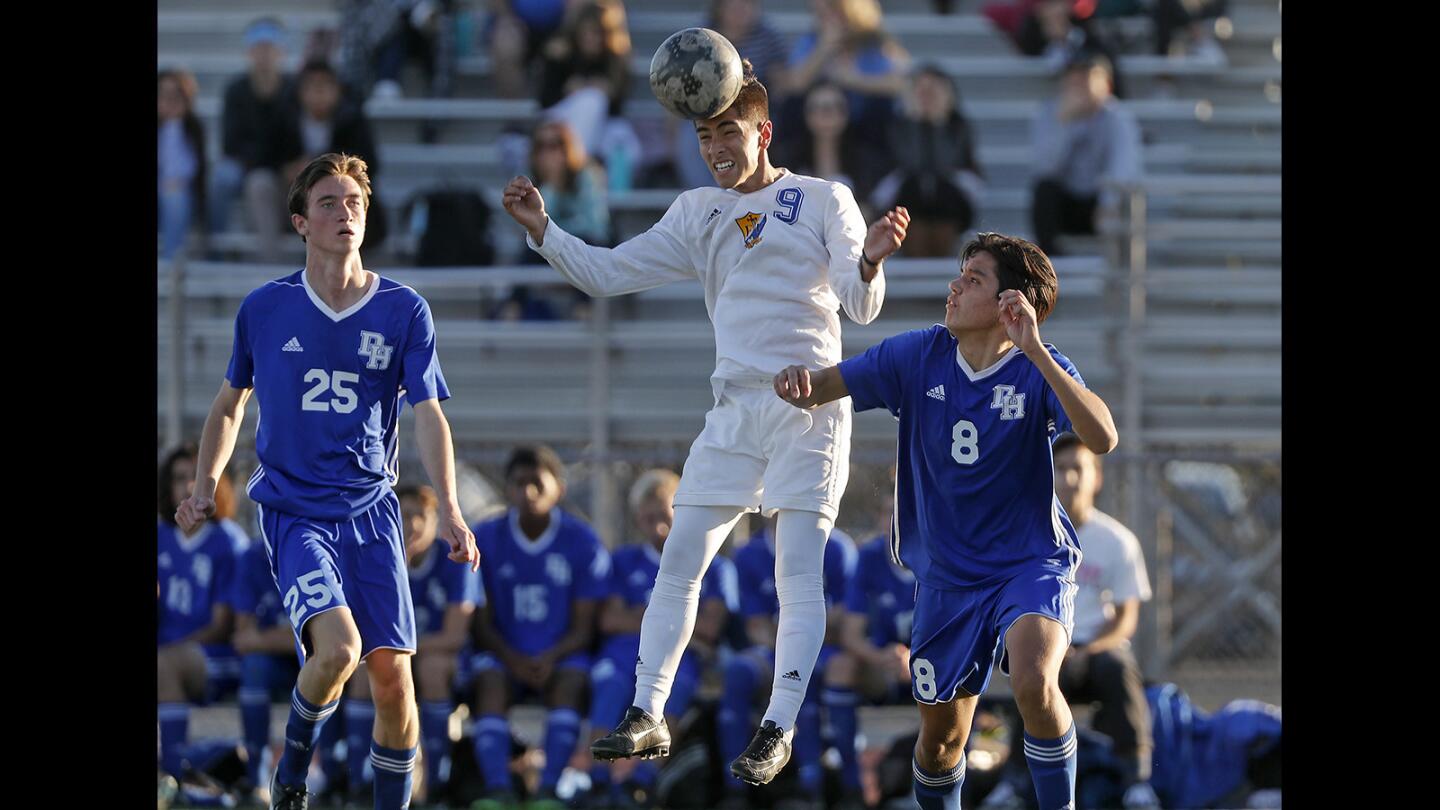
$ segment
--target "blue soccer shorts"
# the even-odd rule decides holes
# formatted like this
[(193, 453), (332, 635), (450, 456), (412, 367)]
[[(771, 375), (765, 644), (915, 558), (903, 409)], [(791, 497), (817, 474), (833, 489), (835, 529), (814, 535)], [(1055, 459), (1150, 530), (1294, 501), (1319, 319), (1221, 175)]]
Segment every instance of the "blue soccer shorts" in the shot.
[(284, 609), (295, 633), (297, 653), (303, 666), (307, 652), (303, 626), (315, 616), (342, 607), (349, 609), (361, 637), (361, 661), (377, 648), (415, 652), (416, 642), (414, 611), (409, 585), (399, 501), (391, 491), (368, 510), (348, 520), (332, 521), (304, 518), (257, 505), (262, 535)]
[[(543, 699), (547, 697), (514, 678), (497, 656), (489, 652), (480, 652), (472, 655), (467, 662), (462, 661), (462, 670), (457, 676), (457, 685), (467, 689), (481, 672), (498, 671), (507, 675), (511, 704), (518, 704), (533, 698)], [(588, 674), (591, 667), (591, 655), (587, 652), (579, 651), (570, 654), (556, 662), (552, 676), (563, 669), (579, 670)]]
[(957, 689), (969, 695), (981, 695), (988, 686), (997, 656), (1003, 672), (1009, 676), (1008, 655), (1003, 648), (1005, 635), (1016, 620), (1025, 615), (1041, 615), (1061, 623), (1068, 637), (1073, 627), (1075, 585), (1072, 569), (1038, 565), (995, 585), (965, 590), (941, 590), (918, 584), (911, 642), (910, 662), (913, 698), (919, 703), (932, 704), (949, 702), (957, 696)]

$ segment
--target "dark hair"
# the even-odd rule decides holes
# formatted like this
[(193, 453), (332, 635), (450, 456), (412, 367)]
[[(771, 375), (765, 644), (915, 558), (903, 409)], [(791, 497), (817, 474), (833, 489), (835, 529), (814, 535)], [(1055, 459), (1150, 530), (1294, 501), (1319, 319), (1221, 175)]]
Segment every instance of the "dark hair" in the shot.
[[(195, 462), (198, 458), (198, 448), (194, 442), (185, 442), (170, 450), (163, 458), (158, 472), (157, 485), (157, 511), (161, 520), (171, 525), (175, 524), (174, 514), (180, 504), (173, 500), (172, 493), (173, 489), (171, 479), (175, 465), (184, 460)], [(227, 473), (223, 469), (218, 478), (214, 499), (215, 503), (214, 519), (232, 518), (235, 513), (235, 497), (232, 483)]]
[(533, 130), (529, 155), (531, 168), (536, 174), (536, 180), (538, 185), (537, 155), (539, 154), (539, 144), (542, 134), (546, 132), (555, 132), (561, 142), (561, 150), (565, 157), (565, 168), (562, 188), (567, 191), (574, 191), (578, 177), (587, 164), (584, 148), (573, 128), (565, 121), (559, 118), (540, 122)]
[(565, 481), (565, 471), (563, 463), (553, 449), (543, 445), (523, 445), (515, 448), (507, 461), (505, 468), (505, 477), (508, 481), (515, 469), (523, 467), (532, 467), (542, 470), (548, 470), (560, 482)]
[(1058, 457), (1062, 452), (1078, 448), (1087, 449), (1093, 458), (1095, 467), (1099, 469), (1103, 462), (1101, 456), (1090, 451), (1078, 435), (1072, 432), (1066, 432), (1059, 435), (1052, 444), (1052, 458)]
[(339, 76), (334, 67), (326, 59), (311, 59), (304, 64), (298, 73), (296, 83), (300, 84), (311, 75), (322, 74), (329, 77), (338, 84)]
[(397, 499), (411, 497), (420, 501), (422, 509), (426, 511), (432, 511), (438, 508), (438, 498), (433, 488), (427, 485), (406, 484), (394, 488)]
[(735, 109), (738, 118), (748, 121), (758, 128), (762, 124), (770, 118), (768, 99), (768, 93), (764, 85), (756, 77), (753, 65), (748, 59), (742, 59), (742, 86), (737, 98), (727, 109)]
[(1020, 290), (1035, 310), (1037, 323), (1043, 323), (1053, 309), (1058, 295), (1058, 282), (1053, 266), (1046, 254), (1032, 242), (1024, 239), (991, 232), (981, 232), (964, 246), (960, 258), (962, 264), (978, 252), (984, 251), (995, 259), (999, 284), (998, 292), (1013, 289)]
[(289, 213), (307, 217), (308, 195), (312, 187), (326, 177), (333, 176), (339, 177), (348, 176), (355, 180), (363, 193), (363, 202), (367, 211), (370, 204), (371, 188), (366, 161), (359, 157), (340, 153), (327, 153), (313, 159), (297, 176), (291, 186), (288, 195)]

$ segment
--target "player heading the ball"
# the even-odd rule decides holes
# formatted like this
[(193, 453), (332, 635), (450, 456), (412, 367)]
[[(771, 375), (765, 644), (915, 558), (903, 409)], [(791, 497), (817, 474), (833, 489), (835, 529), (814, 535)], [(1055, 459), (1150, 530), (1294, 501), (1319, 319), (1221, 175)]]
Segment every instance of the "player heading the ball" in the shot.
[(961, 275), (949, 283), (944, 324), (887, 338), (861, 355), (815, 371), (793, 364), (774, 376), (774, 394), (802, 409), (816, 409), (850, 395), (856, 411), (885, 406), (899, 421), (897, 483), (891, 541), (894, 557), (915, 573), (918, 583), (911, 635), (912, 692), (923, 720), (913, 760), (915, 798), (923, 810), (958, 810), (965, 768), (963, 753), (979, 695), (987, 687), (997, 652), (1010, 681), (1025, 725), (1024, 748), (1042, 810), (1075, 807), (1076, 745), (1073, 719), (1057, 681), (1073, 624), (1076, 570), (1082, 558), (1074, 528), (1055, 495), (1051, 444), (1060, 433), (1073, 432), (1095, 453), (1108, 453), (1119, 441), (1111, 415), (1101, 398), (1088, 390), (1074, 365), (1053, 346), (1041, 341), (1038, 327), (1053, 308), (1059, 286), (1046, 254), (1026, 240), (984, 232), (963, 248)]
[(376, 808), (396, 810), (408, 805), (419, 729), (410, 659), (416, 648), (415, 617), (408, 582), (401, 509), (392, 487), (399, 480), (397, 418), (405, 400), (414, 408), (418, 451), (439, 498), (439, 535), (449, 546), (449, 559), (479, 569), (479, 554), (458, 507), (450, 429), (439, 403), (450, 396), (438, 363), (433, 323), (428, 303), (414, 290), (364, 269), (360, 256), (370, 198), (367, 164), (357, 157), (329, 152), (309, 162), (288, 191), (292, 225), (306, 243), (306, 267), (254, 290), (239, 306), (231, 362), (203, 430), (193, 494), (177, 508), (176, 521), (187, 533), (213, 513), (216, 479), (229, 461), (251, 392), (261, 405), (255, 445), (259, 463), (246, 488), (257, 509), (271, 570), (294, 633), (302, 666), (293, 694), (284, 750), (271, 783), (271, 810), (303, 810), (308, 801), (305, 778), (320, 728), (335, 710), (345, 683), (360, 662), (365, 660), (377, 714), (371, 748)]
[(699, 279), (715, 333), (717, 357), (711, 380), (715, 403), (690, 451), (675, 498), (675, 520), (642, 624), (635, 701), (615, 730), (591, 746), (597, 759), (649, 755), (671, 744), (663, 712), (680, 659), (694, 627), (702, 576), (742, 512), (778, 513), (776, 576), (780, 610), (772, 696), (760, 729), (731, 772), (756, 785), (769, 782), (788, 760), (795, 721), (826, 631), (821, 557), (847, 482), (851, 413), (844, 402), (803, 414), (776, 402), (769, 390), (773, 369), (791, 364), (832, 365), (840, 360), (840, 306), (857, 322), (868, 323), (878, 316), (884, 296), (883, 260), (901, 246), (910, 219), (904, 208), (892, 209), (867, 228), (849, 187), (772, 166), (768, 154), (773, 132), (766, 91), (746, 62), (744, 84), (733, 104), (712, 119), (694, 121), (698, 146), (718, 185), (682, 192), (655, 226), (612, 249), (589, 246), (552, 223), (540, 193), (527, 177), (515, 177), (504, 190), (504, 209), (528, 231), (528, 243), (572, 284), (592, 296), (620, 295), (687, 279)]

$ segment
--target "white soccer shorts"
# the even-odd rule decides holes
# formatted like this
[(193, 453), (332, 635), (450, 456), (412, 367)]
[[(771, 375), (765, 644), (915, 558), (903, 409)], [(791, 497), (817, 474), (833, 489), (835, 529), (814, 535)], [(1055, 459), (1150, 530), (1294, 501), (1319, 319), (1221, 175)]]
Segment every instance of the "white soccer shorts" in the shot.
[(799, 409), (777, 397), (769, 383), (751, 382), (715, 381), (716, 404), (707, 414), (704, 428), (691, 447), (674, 501), (674, 505), (736, 506), (770, 515), (780, 508), (818, 512), (835, 521), (848, 478), (852, 407), (849, 397), (809, 410)]

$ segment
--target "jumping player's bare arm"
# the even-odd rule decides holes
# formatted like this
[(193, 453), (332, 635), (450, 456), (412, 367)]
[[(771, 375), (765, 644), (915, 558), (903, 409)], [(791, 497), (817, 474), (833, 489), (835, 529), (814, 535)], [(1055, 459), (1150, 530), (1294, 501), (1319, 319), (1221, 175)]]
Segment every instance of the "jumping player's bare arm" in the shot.
[(180, 504), (175, 515), (177, 525), (188, 535), (213, 514), (215, 507), (214, 497), (220, 474), (228, 464), (234, 449), (247, 402), (254, 388), (236, 389), (227, 381), (222, 383), (205, 422), (196, 460), (196, 481), (191, 496)]
[(450, 427), (437, 399), (428, 399), (414, 406), (416, 438), (421, 459), (439, 499), (437, 536), (450, 546), (449, 559), (459, 563), (469, 563), (472, 571), (479, 571), (480, 556), (472, 533), (461, 515), (456, 492), (454, 457)]
[(1035, 310), (1028, 300), (1016, 289), (1001, 291), (999, 301), (1000, 319), (1011, 342), (1018, 346), (1040, 371), (1057, 396), (1077, 435), (1088, 448), (1097, 454), (1109, 453), (1118, 443), (1118, 434), (1108, 407), (1100, 397), (1084, 387), (1060, 367), (1040, 339)]

